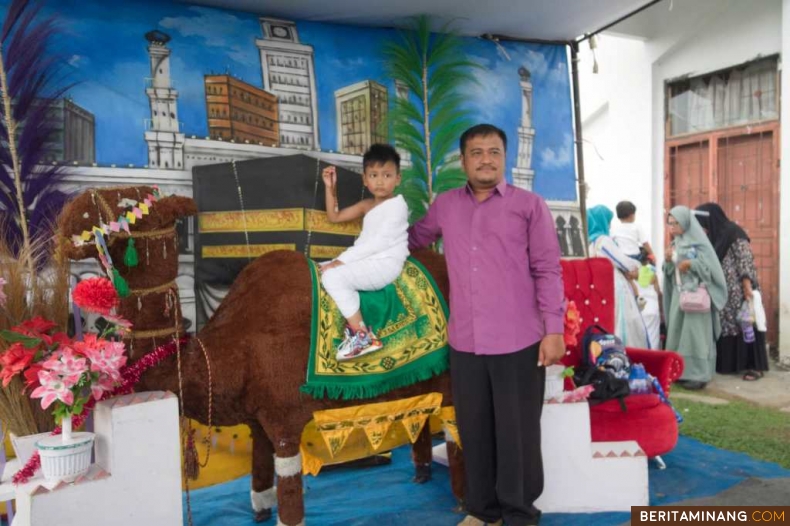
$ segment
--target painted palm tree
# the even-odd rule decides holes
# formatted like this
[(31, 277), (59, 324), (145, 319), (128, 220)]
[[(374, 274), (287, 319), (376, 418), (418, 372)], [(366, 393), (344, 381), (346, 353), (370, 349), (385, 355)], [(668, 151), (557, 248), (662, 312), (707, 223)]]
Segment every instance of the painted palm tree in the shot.
[(462, 40), (446, 26), (441, 33), (431, 33), (429, 17), (421, 16), (412, 20), (412, 28), (399, 32), (399, 37), (386, 43), (383, 49), (388, 73), (405, 92), (399, 92), (389, 113), (388, 123), (397, 147), (409, 154), (412, 166), (403, 171), (403, 180), (399, 190), (409, 204), (411, 223), (421, 218), (437, 194), (464, 184), (467, 178), (456, 160), (451, 155), (462, 132), (472, 124), (463, 108), (466, 98), (463, 94), (463, 86), (476, 82), (473, 69), (482, 67), (465, 58)]
[(38, 20), (43, 2), (35, 0), (12, 0), (7, 8), (0, 35), (0, 214), (5, 244), (18, 258), (22, 253), (27, 260), (31, 276), (34, 264), (41, 264), (46, 257), (34, 248), (48, 245), (42, 241), (50, 237), (56, 217), (68, 196), (56, 188), (56, 183), (63, 177), (62, 168), (44, 163), (55, 129), (52, 117), (55, 103), (67, 89), (58, 83), (62, 59), (50, 52), (52, 39), (57, 34), (53, 19)]

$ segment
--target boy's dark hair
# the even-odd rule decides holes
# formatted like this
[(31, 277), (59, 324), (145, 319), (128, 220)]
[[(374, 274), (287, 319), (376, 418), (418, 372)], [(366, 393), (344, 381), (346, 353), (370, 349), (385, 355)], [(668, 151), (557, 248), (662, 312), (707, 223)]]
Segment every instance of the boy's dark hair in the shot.
[(394, 147), (388, 144), (382, 144), (378, 143), (370, 146), (364, 154), (363, 159), (363, 172), (370, 166), (373, 165), (383, 164), (390, 161), (394, 163), (399, 174), (400, 172), (400, 155)]
[(475, 137), (481, 136), (498, 135), (502, 141), (505, 150), (507, 150), (507, 138), (505, 132), (496, 126), (489, 124), (478, 124), (466, 130), (460, 137), (460, 150), (462, 154), (465, 152), (465, 147), (468, 140)]
[(636, 213), (636, 206), (632, 202), (628, 201), (620, 201), (616, 206), (616, 212), (618, 219), (622, 220), (628, 218)]

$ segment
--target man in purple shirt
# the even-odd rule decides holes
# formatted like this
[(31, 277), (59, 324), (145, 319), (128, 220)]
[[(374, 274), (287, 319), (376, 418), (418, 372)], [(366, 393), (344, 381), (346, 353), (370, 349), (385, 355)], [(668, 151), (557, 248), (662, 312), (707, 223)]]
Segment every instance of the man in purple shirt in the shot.
[(410, 249), (425, 247), (442, 236), (450, 281), (450, 320), (449, 324), (450, 360), (453, 396), (466, 467), (466, 504), (469, 514), (458, 526), (499, 525), (503, 519), (510, 526), (538, 524), (541, 512), (532, 505), (543, 491), (543, 477), (540, 424), (546, 368), (563, 357), (564, 300), (559, 247), (553, 219), (544, 200), (535, 194), (507, 184), (504, 177), (506, 142), (504, 131), (484, 123), (468, 129), (460, 138), (461, 160), (469, 181), (466, 186), (439, 194), (424, 218), (410, 229)]

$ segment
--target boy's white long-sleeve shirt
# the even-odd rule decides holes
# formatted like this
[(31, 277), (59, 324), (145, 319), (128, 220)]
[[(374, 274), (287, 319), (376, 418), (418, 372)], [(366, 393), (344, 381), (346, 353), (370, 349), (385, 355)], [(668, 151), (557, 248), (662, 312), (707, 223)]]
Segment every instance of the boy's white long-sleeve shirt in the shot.
[(345, 264), (365, 259), (375, 259), (392, 258), (404, 261), (409, 256), (408, 244), (408, 207), (403, 197), (398, 195), (374, 207), (364, 216), (362, 230), (354, 245), (343, 252), (337, 259)]

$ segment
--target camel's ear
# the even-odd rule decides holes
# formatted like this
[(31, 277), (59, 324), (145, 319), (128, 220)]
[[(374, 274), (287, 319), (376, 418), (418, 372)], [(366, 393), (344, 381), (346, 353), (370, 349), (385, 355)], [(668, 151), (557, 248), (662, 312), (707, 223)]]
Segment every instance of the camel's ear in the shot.
[(157, 201), (154, 206), (156, 210), (156, 216), (159, 220), (162, 227), (174, 223), (176, 219), (183, 217), (192, 216), (198, 213), (197, 205), (193, 199), (185, 197), (172, 195), (163, 198)]

